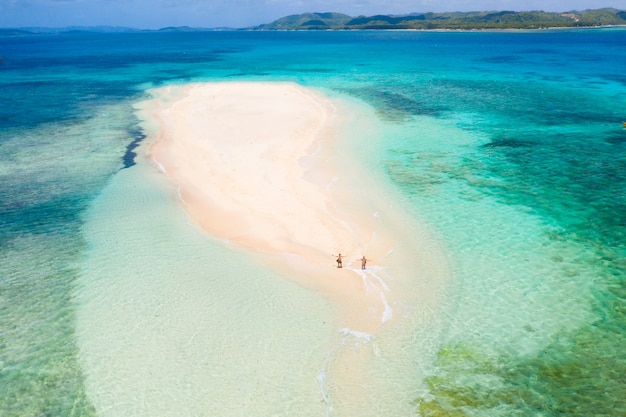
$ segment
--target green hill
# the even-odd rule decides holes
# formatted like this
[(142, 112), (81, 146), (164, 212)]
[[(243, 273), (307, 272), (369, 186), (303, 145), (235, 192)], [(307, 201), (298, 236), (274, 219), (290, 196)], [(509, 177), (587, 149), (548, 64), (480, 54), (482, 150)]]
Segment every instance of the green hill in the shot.
[(344, 26), (344, 25), (353, 18), (345, 14), (328, 12), (326, 13), (307, 13), (287, 16), (279, 19), (269, 24), (260, 26), (255, 29), (264, 30), (290, 30), (303, 29), (307, 30), (314, 29), (338, 29)]
[(418, 13), (407, 15), (382, 15), (353, 17), (339, 13), (306, 13), (284, 17), (271, 23), (254, 28), (256, 30), (341, 30), (364, 29), (449, 29), (456, 30), (491, 29), (526, 29), (606, 26), (611, 25), (626, 25), (626, 11), (608, 8), (594, 10), (570, 11), (561, 13), (538, 11), (521, 12), (507, 11), (461, 12), (443, 13)]

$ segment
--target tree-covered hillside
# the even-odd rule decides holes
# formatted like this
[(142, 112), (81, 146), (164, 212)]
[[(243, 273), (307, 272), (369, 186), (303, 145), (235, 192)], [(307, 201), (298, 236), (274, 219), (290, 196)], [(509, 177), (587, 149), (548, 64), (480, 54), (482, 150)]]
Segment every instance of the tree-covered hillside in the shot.
[(256, 27), (255, 30), (339, 30), (362, 29), (444, 29), (461, 30), (484, 29), (535, 29), (557, 27), (584, 27), (614, 25), (626, 25), (626, 11), (608, 8), (595, 10), (571, 11), (560, 13), (537, 11), (524, 12), (502, 11), (435, 13), (412, 14), (399, 16), (389, 15), (362, 16), (354, 17), (339, 13), (308, 13), (284, 17), (269, 24)]

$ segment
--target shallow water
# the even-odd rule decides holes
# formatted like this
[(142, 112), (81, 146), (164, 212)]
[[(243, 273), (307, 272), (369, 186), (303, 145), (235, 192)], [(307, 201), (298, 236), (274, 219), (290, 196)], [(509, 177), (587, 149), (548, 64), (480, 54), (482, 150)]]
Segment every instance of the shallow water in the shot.
[[(0, 271), (0, 414), (11, 416), (48, 415), (269, 415), (346, 415), (352, 404), (338, 402), (343, 388), (334, 386), (332, 376), (348, 361), (367, 363), (363, 392), (380, 394), (363, 406), (375, 416), (392, 409), (394, 415), (625, 415), (623, 342), (625, 330), (626, 133), (621, 126), (625, 102), (626, 30), (585, 30), (510, 33), (343, 32), (339, 33), (167, 33), (4, 36), (0, 39), (2, 97), (13, 105), (0, 107)], [(154, 177), (159, 171), (141, 162), (143, 134), (131, 109), (147, 89), (164, 83), (229, 79), (295, 81), (372, 108), (365, 111), (377, 134), (351, 155), (367, 166), (374, 181), (384, 184), (398, 206), (432, 239), (432, 248), (444, 247), (453, 278), (443, 288), (437, 309), (421, 317), (411, 305), (391, 307), (407, 316), (404, 327), (386, 329), (374, 339), (344, 332), (333, 323), (333, 310), (323, 298), (260, 266), (244, 252), (206, 237), (189, 224), (174, 202), (175, 193)]]
[[(316, 376), (321, 372), (325, 353), (321, 347), (329, 343), (332, 317), (323, 299), (257, 266), (238, 251), (210, 240), (188, 221), (176, 202), (175, 189), (163, 190), (164, 180), (156, 180), (157, 173), (143, 168), (119, 173), (102, 193), (89, 213), (84, 232), (89, 238), (77, 294), (78, 311), (77, 332), (83, 367), (89, 371), (87, 381), (92, 401), (101, 415), (197, 415), (289, 414), (307, 404), (312, 416), (323, 413)], [(284, 337), (276, 338), (277, 330)]]
[[(86, 390), (99, 415), (164, 415), (209, 413), (223, 415), (398, 415), (413, 414), (416, 389), (423, 389), (421, 369), (410, 367), (435, 353), (432, 344), (414, 340), (410, 346), (419, 347), (419, 358), (406, 349), (406, 339), (416, 337), (411, 330), (419, 323), (419, 331), (434, 338), (428, 318), (432, 318), (432, 296), (414, 293), (428, 287), (427, 281), (376, 265), (363, 271), (347, 265), (337, 272), (337, 279), (347, 279), (352, 270), (363, 279), (364, 293), (382, 297), (385, 310), (377, 320), (385, 324), (383, 332), (367, 333), (346, 327), (338, 313), (342, 306), (333, 304), (323, 293), (300, 285), (298, 278), (270, 271), (253, 250), (207, 237), (185, 215), (176, 190), (165, 175), (146, 158), (147, 143), (138, 149), (137, 165), (114, 176), (87, 213), (83, 231), (89, 247), (83, 261), (76, 294), (79, 356), (86, 379)], [(334, 144), (340, 151), (356, 144), (337, 137)], [(402, 253), (412, 249), (399, 246), (388, 258), (403, 259)], [(372, 111), (362, 107), (354, 116), (360, 120)], [(369, 191), (381, 195), (370, 180)], [(354, 293), (354, 301), (365, 295)], [(385, 214), (378, 221), (387, 223)]]

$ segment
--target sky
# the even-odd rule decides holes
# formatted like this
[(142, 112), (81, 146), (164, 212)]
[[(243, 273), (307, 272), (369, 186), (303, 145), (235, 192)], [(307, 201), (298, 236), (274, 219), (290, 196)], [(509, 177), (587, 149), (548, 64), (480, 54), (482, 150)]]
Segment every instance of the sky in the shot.
[(146, 29), (155, 29), (172, 26), (211, 27), (224, 27), (243, 28), (271, 22), (281, 17), (307, 12), (340, 12), (353, 16), (383, 14), (407, 14), (417, 12), (477, 11), (496, 10), (539, 10), (559, 12), (610, 7), (626, 10), (626, 0), (0, 0), (0, 27), (116, 26)]

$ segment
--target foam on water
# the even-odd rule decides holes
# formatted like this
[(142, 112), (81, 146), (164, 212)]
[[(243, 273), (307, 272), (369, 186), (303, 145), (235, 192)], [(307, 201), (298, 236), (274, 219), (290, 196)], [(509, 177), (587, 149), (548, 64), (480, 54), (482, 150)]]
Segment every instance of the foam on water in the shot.
[(385, 295), (385, 291), (389, 291), (389, 287), (385, 283), (383, 279), (375, 272), (383, 269), (379, 267), (371, 267), (367, 270), (365, 270), (354, 268), (347, 268), (360, 276), (367, 296), (372, 292), (377, 292), (384, 306), (384, 310), (381, 317), (381, 323), (385, 323), (391, 320), (393, 314), (393, 310), (389, 304)]

